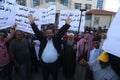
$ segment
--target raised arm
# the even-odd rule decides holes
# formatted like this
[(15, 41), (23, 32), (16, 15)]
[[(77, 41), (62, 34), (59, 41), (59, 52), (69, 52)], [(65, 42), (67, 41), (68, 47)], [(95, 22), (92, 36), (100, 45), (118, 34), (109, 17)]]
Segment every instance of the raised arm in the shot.
[(62, 26), (58, 32), (56, 38), (59, 40), (62, 38), (65, 33), (69, 28), (70, 27), (71, 19), (68, 17), (66, 20), (65, 25)]
[(31, 13), (30, 15), (29, 13), (28, 18), (30, 22), (30, 24), (37, 38), (41, 41), (42, 40), (44, 36), (43, 32), (39, 30), (36, 24), (34, 23), (35, 19), (35, 17), (34, 19)]
[(10, 36), (9, 36), (5, 38), (5, 42), (9, 42), (10, 41), (14, 38), (16, 25), (14, 25), (10, 30)]

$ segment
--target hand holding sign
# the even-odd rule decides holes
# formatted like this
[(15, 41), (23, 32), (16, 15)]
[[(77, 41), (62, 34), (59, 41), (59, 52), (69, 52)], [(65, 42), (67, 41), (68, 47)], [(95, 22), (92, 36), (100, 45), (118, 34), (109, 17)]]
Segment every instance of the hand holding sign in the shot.
[(34, 19), (31, 13), (30, 15), (29, 13), (28, 18), (30, 22), (30, 24), (33, 24), (35, 20), (35, 17)]

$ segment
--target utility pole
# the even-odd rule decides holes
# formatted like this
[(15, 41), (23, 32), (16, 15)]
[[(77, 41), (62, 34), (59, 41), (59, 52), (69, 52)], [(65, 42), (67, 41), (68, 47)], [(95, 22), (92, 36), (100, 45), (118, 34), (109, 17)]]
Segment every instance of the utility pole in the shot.
[(78, 28), (77, 37), (79, 36), (80, 29), (82, 18), (83, 14), (82, 16), (83, 11), (86, 11), (86, 9), (80, 9), (81, 13), (80, 14), (80, 19)]

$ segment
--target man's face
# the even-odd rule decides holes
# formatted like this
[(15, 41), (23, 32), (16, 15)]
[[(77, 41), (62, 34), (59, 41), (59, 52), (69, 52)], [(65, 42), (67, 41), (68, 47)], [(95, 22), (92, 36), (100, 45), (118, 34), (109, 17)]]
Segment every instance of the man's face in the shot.
[(48, 39), (51, 39), (53, 35), (53, 34), (52, 30), (48, 29), (50, 30), (46, 30), (46, 35)]
[(94, 45), (95, 48), (98, 49), (100, 45), (100, 41), (93, 41)]
[(106, 33), (102, 33), (101, 37), (102, 39), (106, 39)]
[(84, 35), (84, 39), (87, 40), (89, 39), (89, 33), (85, 33)]
[(69, 35), (68, 37), (67, 44), (72, 46), (74, 42), (74, 36), (73, 35)]
[(74, 40), (74, 36), (70, 35), (68, 37), (69, 40)]
[(22, 40), (23, 36), (23, 32), (21, 31), (16, 31), (16, 32), (15, 36), (16, 34), (16, 39), (21, 40)]

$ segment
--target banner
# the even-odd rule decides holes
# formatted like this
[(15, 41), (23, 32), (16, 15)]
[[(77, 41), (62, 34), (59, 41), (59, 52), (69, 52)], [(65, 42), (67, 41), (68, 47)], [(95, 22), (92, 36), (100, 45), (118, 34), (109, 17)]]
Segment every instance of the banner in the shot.
[(0, 29), (4, 29), (12, 26), (15, 24), (15, 6), (16, 0), (0, 0)]
[(120, 19), (120, 7), (119, 9), (113, 20), (107, 33), (107, 38), (104, 43), (103, 46), (103, 50), (105, 50), (106, 52), (110, 52), (109, 53), (114, 55), (120, 57), (120, 46), (119, 48), (120, 44), (120, 25), (119, 27)]
[[(70, 30), (77, 31), (78, 31), (79, 23), (80, 23), (80, 19), (81, 11), (77, 10), (61, 10), (60, 13), (59, 20), (59, 24), (58, 25), (60, 29), (65, 23), (65, 21), (68, 17), (69, 16), (70, 17), (72, 21), (70, 25), (71, 25)], [(83, 32), (84, 32), (85, 18), (85, 13), (86, 12), (82, 13), (82, 15), (80, 27), (80, 31)]]
[(38, 13), (39, 15), (39, 10), (28, 7), (24, 6), (17, 5), (16, 7), (16, 11), (15, 20), (17, 25), (17, 29), (21, 30), (25, 32), (32, 33), (33, 35), (33, 31), (30, 25), (30, 23), (28, 19), (28, 15), (30, 14), (34, 15), (32, 16), (35, 17), (35, 23), (38, 27), (40, 24), (39, 20), (39, 16)]
[(40, 11), (41, 16), (40, 14), (41, 18), (41, 20), (40, 18), (41, 22), (40, 20), (41, 24), (49, 24), (53, 23), (54, 24), (55, 23), (56, 11), (56, 5), (54, 5), (50, 6), (50, 7), (46, 9), (45, 8), (41, 8), (39, 9)]

